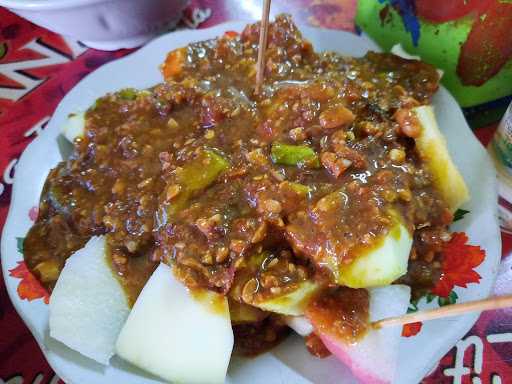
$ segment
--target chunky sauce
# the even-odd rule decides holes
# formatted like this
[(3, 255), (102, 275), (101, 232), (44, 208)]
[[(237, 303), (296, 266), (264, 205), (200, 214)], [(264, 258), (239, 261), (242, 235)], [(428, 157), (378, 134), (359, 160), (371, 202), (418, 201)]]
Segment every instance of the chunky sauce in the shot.
[(369, 295), (367, 289), (352, 289), (344, 287), (340, 287), (326, 290), (311, 302), (306, 310), (306, 314), (311, 320), (318, 332), (326, 333), (335, 338), (343, 340), (349, 343), (354, 343), (366, 333), (368, 327), (369, 317)]
[[(398, 213), (414, 238), (409, 274), (403, 280), (425, 289), (436, 280), (440, 246), (446, 237), (451, 214), (433, 186), (415, 151), (413, 138), (418, 134), (417, 122), (410, 118), (410, 108), (427, 103), (438, 87), (439, 76), (433, 67), (387, 54), (368, 53), (364, 58), (343, 57), (333, 53), (316, 53), (287, 16), (280, 16), (270, 25), (263, 91), (258, 95), (253, 94), (259, 24), (249, 25), (242, 34), (228, 33), (218, 39), (196, 43), (170, 53), (162, 67), (165, 82), (145, 91), (127, 90), (101, 97), (86, 113), (86, 136), (76, 140), (74, 154), (49, 174), (42, 196), (39, 216), (24, 243), (27, 265), (51, 291), (66, 259), (92, 236), (106, 234), (111, 251), (111, 264), (132, 303), (159, 261), (171, 264), (175, 273), (189, 288), (205, 288), (225, 294), (240, 304), (250, 304), (289, 291), (306, 279), (330, 285), (334, 277), (329, 262), (349, 263), (358, 256), (357, 247), (369, 247), (392, 228), (392, 212)], [(245, 341), (243, 349), (275, 343), (282, 331), (267, 331), (275, 318), (260, 317), (256, 329), (242, 323), (238, 335), (265, 334), (269, 342)], [(334, 292), (313, 303), (321, 316), (328, 316), (321, 308), (337, 301)], [(367, 297), (351, 295), (353, 308), (367, 308)], [(353, 318), (353, 310), (335, 306), (337, 315)], [(352, 327), (350, 333), (341, 327), (339, 331), (353, 338), (364, 331)]]

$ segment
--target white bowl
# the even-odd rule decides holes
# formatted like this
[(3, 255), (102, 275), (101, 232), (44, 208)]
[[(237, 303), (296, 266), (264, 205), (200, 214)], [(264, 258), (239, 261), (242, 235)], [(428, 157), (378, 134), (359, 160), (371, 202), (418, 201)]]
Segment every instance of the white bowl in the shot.
[(90, 47), (105, 50), (114, 50), (122, 48), (133, 48), (139, 46), (164, 31), (174, 27), (181, 17), (183, 10), (188, 2), (187, 0), (0, 0), (0, 5), (36, 24), (63, 35), (79, 40)]

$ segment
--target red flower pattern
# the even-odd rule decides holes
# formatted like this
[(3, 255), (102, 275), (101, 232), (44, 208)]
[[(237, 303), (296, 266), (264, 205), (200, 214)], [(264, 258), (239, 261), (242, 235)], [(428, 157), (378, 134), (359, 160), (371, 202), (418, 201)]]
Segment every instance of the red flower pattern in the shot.
[(28, 269), (24, 261), (20, 261), (17, 266), (13, 269), (9, 271), (9, 275), (13, 277), (22, 279), (17, 288), (17, 292), (20, 298), (30, 301), (37, 299), (42, 298), (47, 305), (49, 302), (49, 294), (46, 290), (35, 277)]
[(468, 283), (479, 283), (481, 277), (474, 269), (484, 261), (485, 253), (480, 247), (467, 244), (468, 238), (465, 233), (454, 233), (450, 241), (446, 243), (443, 249), (442, 274), (440, 279), (432, 290), (432, 293), (441, 297), (448, 297), (450, 293), (455, 286), (466, 288)]
[(423, 323), (421, 322), (414, 322), (416, 323), (405, 324), (403, 327), (402, 332), (402, 336), (405, 337), (411, 337), (417, 335), (421, 330)]

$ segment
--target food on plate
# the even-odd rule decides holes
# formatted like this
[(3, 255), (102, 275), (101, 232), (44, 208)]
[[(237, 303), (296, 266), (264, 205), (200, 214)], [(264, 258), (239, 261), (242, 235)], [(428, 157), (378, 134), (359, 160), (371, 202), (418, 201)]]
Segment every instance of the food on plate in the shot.
[(112, 272), (108, 259), (108, 247), (105, 240), (105, 236), (97, 236), (91, 238), (84, 247), (71, 255), (67, 260), (61, 272), (51, 296), (49, 307), (49, 322), (50, 336), (60, 341), (69, 347), (102, 364), (107, 365), (114, 354), (116, 341), (120, 331), (128, 316), (130, 309), (122, 286)]
[[(131, 311), (117, 341), (116, 353), (129, 362), (167, 380), (182, 382), (223, 382), (231, 352), (253, 355), (266, 351), (286, 337), (290, 327), (301, 331), (311, 352), (320, 357), (332, 352), (364, 382), (393, 382), (399, 329), (373, 330), (369, 325), (375, 319), (405, 313), (411, 294), (413, 300), (433, 288), (441, 276), (442, 248), (448, 242), (455, 209), (469, 198), (467, 189), (449, 154), (429, 103), (439, 84), (439, 74), (433, 66), (393, 55), (369, 52), (362, 58), (345, 57), (332, 52), (316, 53), (288, 16), (278, 16), (270, 26), (262, 92), (254, 94), (259, 25), (248, 25), (241, 34), (230, 32), (216, 39), (197, 43), (170, 52), (162, 66), (164, 82), (146, 90), (126, 89), (100, 97), (85, 113), (71, 116), (63, 132), (74, 144), (73, 154), (50, 172), (42, 192), (38, 217), (24, 242), (26, 264), (52, 295), (76, 296), (78, 288), (60, 284), (76, 255), (88, 256), (91, 240), (102, 236), (112, 273), (122, 288)], [(87, 256), (79, 260), (87, 271)], [(386, 356), (380, 356), (386, 342)]]
[[(327, 312), (323, 306), (318, 310), (313, 306), (311, 311), (306, 314), (320, 338), (329, 351), (341, 361), (345, 363), (360, 380), (365, 383), (394, 383), (396, 376), (396, 368), (398, 357), (398, 347), (401, 331), (400, 327), (395, 327), (380, 329), (370, 329), (361, 339), (357, 338), (360, 327), (353, 319), (347, 319), (345, 328), (333, 327), (331, 320), (331, 312), (341, 309), (339, 313), (339, 318), (343, 319), (343, 314), (347, 312), (345, 306), (352, 307), (357, 304), (350, 301), (350, 294), (349, 298), (333, 301)], [(366, 314), (369, 321), (373, 322), (385, 318), (403, 315), (408, 309), (410, 298), (410, 288), (403, 285), (391, 285), (386, 287), (373, 288), (368, 291), (369, 308)], [(357, 319), (364, 324), (366, 319)], [(354, 335), (356, 343), (349, 341), (354, 341)]]
[(266, 311), (286, 315), (298, 316), (304, 313), (305, 308), (311, 299), (319, 289), (319, 285), (308, 281), (305, 281), (296, 286), (295, 289), (287, 293), (280, 295), (272, 295), (271, 298), (259, 300), (251, 301), (252, 305)]
[(229, 309), (226, 297), (215, 292), (203, 290), (190, 292), (183, 284), (174, 277), (169, 266), (160, 264), (145, 285), (133, 307), (116, 343), (116, 352), (120, 357), (145, 370), (171, 382), (184, 383), (223, 383), (225, 378), (233, 346), (233, 332), (231, 328)]
[(74, 113), (69, 115), (67, 120), (63, 126), (62, 125), (61, 131), (62, 135), (71, 142), (73, 143), (75, 139), (81, 138), (84, 136), (85, 128), (85, 115), (82, 111), (81, 113)]
[[(345, 328), (333, 327), (330, 321), (332, 311), (339, 311), (341, 320), (344, 321), (344, 315), (350, 307), (356, 305), (358, 301), (353, 301), (354, 297), (350, 295), (345, 295), (343, 300), (333, 300), (328, 307), (317, 307), (321, 310), (312, 310), (305, 316), (291, 316), (286, 319), (287, 325), (300, 335), (306, 337), (316, 331), (324, 344), (330, 352), (352, 369), (356, 376), (366, 383), (393, 383), (396, 376), (395, 368), (397, 364), (398, 352), (398, 345), (400, 338), (400, 328), (371, 329), (356, 343), (347, 343), (346, 338), (354, 338), (358, 331), (360, 323), (351, 319), (347, 319)], [(385, 287), (373, 288), (367, 292), (360, 290), (350, 292), (356, 295), (360, 294), (367, 295), (369, 303), (368, 308), (368, 313), (363, 314), (365, 318), (356, 319), (360, 322), (374, 321), (403, 314), (408, 309), (410, 298), (410, 287), (403, 285), (390, 285)], [(331, 293), (327, 300), (332, 299), (345, 292), (337, 290)]]
[(404, 225), (398, 222), (389, 229), (388, 233), (379, 239), (375, 239), (373, 244), (368, 247), (362, 247), (358, 256), (352, 263), (338, 265), (336, 271), (337, 281), (340, 285), (344, 285), (353, 288), (363, 288), (388, 285), (407, 273), (407, 269), (409, 257), (413, 240), (411, 235)]
[(268, 316), (268, 313), (254, 306), (239, 302), (235, 300), (229, 300), (228, 303), (230, 314), (231, 323), (236, 325), (237, 324), (245, 324), (258, 323), (263, 320)]

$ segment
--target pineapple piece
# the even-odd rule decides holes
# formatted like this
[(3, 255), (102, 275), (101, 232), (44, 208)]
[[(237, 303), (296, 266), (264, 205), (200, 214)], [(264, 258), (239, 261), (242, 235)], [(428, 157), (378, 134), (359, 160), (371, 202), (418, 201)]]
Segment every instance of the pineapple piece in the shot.
[(433, 183), (447, 203), (452, 212), (469, 200), (470, 196), (469, 191), (461, 174), (454, 163), (448, 151), (445, 139), (438, 127), (432, 106), (421, 106), (413, 109), (412, 111), (416, 116), (421, 126), (421, 132), (418, 138), (415, 139), (418, 152), (423, 161), (433, 178)]

